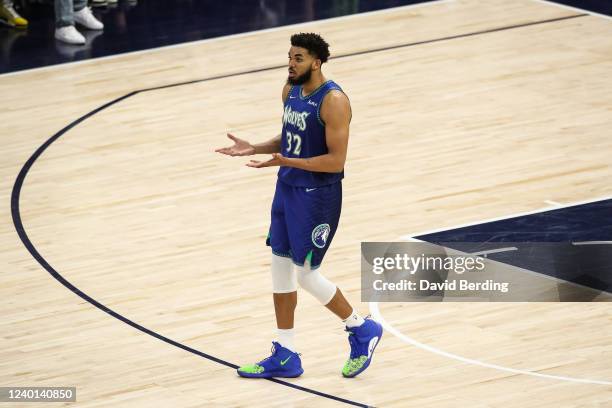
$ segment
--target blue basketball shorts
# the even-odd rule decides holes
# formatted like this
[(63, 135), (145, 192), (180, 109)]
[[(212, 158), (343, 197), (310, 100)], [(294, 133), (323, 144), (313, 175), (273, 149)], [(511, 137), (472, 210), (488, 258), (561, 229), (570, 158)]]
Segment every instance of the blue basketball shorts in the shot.
[(312, 269), (319, 267), (327, 250), (331, 243), (336, 231), (340, 217), (342, 200), (342, 189), (341, 182), (319, 187), (310, 188), (293, 186), (277, 180), (276, 188), (271, 211), (271, 223), (266, 243), (276, 255), (291, 258), (294, 264), (302, 266), (308, 259)]

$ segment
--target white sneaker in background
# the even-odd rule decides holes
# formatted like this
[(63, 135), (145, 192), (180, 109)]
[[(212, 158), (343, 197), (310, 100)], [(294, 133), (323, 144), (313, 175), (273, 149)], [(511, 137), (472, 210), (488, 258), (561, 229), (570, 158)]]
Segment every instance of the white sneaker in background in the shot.
[(55, 38), (60, 41), (70, 44), (79, 45), (85, 44), (85, 39), (81, 33), (79, 33), (73, 25), (69, 25), (71, 26), (67, 26), (56, 28), (55, 33)]
[(95, 30), (103, 30), (104, 25), (94, 17), (89, 7), (84, 7), (83, 9), (74, 12), (74, 18), (75, 22), (80, 24), (88, 29)]

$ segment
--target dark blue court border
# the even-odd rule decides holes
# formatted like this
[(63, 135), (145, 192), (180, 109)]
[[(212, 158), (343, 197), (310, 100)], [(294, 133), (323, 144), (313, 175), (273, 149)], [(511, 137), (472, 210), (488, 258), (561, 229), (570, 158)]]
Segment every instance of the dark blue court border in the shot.
[[(111, 106), (137, 94), (156, 90), (245, 75), (285, 68), (285, 64), (216, 76), (133, 91), (115, 99), (78, 118), (52, 136), (35, 151), (22, 167), (15, 181), (11, 195), (11, 214), (16, 231), (25, 247), (30, 253), (49, 274), (67, 288), (83, 299), (104, 312), (121, 321), (149, 335), (174, 346), (217, 363), (236, 370), (239, 366), (232, 363), (182, 344), (147, 328), (131, 320), (102, 304), (77, 288), (52, 267), (38, 251), (29, 238), (23, 225), (20, 212), (20, 196), (24, 181), (31, 167), (49, 146), (70, 130), (87, 119)], [(333, 58), (342, 58), (384, 51), (399, 48), (415, 46), (507, 30), (587, 16), (590, 15), (585, 13), (515, 25), (428, 40), (372, 49), (339, 55)], [(329, 394), (274, 378), (270, 378), (269, 381), (295, 389), (354, 406), (369, 407), (368, 405)]]

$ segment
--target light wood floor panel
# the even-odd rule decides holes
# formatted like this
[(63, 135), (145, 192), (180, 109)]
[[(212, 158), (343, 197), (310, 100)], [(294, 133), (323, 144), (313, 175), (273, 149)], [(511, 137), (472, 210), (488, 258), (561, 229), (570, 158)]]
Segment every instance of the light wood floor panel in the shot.
[[(269, 253), (264, 244), (275, 178), (273, 169), (257, 170), (244, 167), (245, 159), (222, 157), (214, 153), (228, 129), (257, 141), (270, 137), (280, 131), (280, 91), (286, 71), (279, 69), (166, 89), (139, 93), (89, 118), (54, 143), (32, 167), (21, 194), (21, 213), (28, 236), (46, 260), (75, 286), (118, 313), (169, 338), (234, 363), (249, 362), (267, 353), (274, 326), (269, 277)], [(406, 234), (542, 208), (546, 199), (564, 203), (612, 195), (609, 130), (612, 124), (612, 23), (589, 16), (334, 60), (324, 68), (350, 95), (354, 114), (344, 188), (345, 196), (340, 228), (322, 269), (364, 313), (368, 305), (359, 303), (359, 242), (394, 239)], [(2, 252), (0, 385), (77, 385), (78, 407), (125, 406), (250, 406), (254, 401), (271, 406), (341, 406), (336, 402), (272, 383), (238, 379), (232, 370), (155, 339), (98, 310), (56, 282), (25, 250), (12, 226), (9, 204), (12, 185), (23, 163), (50, 135), (98, 106), (134, 90), (284, 63), (291, 28), (277, 30), (1, 77), (3, 100), (0, 118), (4, 124), (0, 187)], [(415, 348), (386, 333), (373, 365), (364, 376), (346, 382), (338, 375), (348, 350), (342, 326), (306, 294), (300, 293), (297, 326), (306, 375), (290, 382), (363, 403), (389, 407), (599, 407), (612, 406), (609, 386), (572, 383), (513, 374), (463, 363)], [(401, 332), (421, 342), (461, 356), (509, 367), (563, 376), (611, 381), (612, 316), (606, 304), (382, 304), (382, 314)], [(298, 29), (320, 31), (340, 54), (568, 16), (572, 11), (532, 1), (464, 1), (448, 2), (302, 26)]]

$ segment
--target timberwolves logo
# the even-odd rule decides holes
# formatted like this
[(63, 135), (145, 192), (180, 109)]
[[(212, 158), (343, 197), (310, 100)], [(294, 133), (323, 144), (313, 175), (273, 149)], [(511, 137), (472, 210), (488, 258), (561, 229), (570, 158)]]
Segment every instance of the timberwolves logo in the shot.
[(329, 224), (320, 224), (313, 229), (312, 234), (312, 241), (315, 246), (319, 248), (323, 248), (326, 244), (330, 232), (330, 228)]

